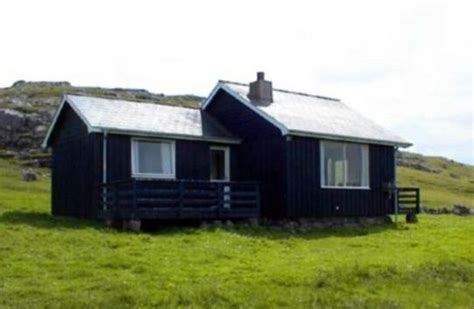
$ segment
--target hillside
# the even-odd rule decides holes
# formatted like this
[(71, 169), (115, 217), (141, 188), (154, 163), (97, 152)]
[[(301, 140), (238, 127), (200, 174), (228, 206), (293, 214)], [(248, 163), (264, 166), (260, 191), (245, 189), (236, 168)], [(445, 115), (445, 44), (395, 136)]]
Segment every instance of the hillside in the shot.
[(421, 188), (421, 201), (423, 206), (428, 207), (445, 207), (450, 208), (455, 204), (460, 204), (474, 208), (474, 167), (441, 157), (433, 157), (407, 152), (400, 152), (397, 159), (398, 169), (398, 182), (400, 186), (412, 186)]
[[(141, 89), (134, 89), (87, 87), (76, 87), (67, 82), (29, 82), (19, 81), (7, 88), (0, 88), (0, 157), (9, 158), (14, 158), (24, 166), (45, 167), (49, 166), (49, 153), (39, 148), (48, 126), (63, 93), (89, 95), (129, 100), (193, 107), (197, 107), (202, 98), (193, 95), (169, 96), (162, 94), (157, 94)], [(450, 207), (454, 204), (463, 204), (474, 208), (474, 167), (443, 158), (423, 156), (419, 154), (400, 152), (397, 160), (399, 167), (398, 181), (401, 186), (417, 186), (421, 188), (422, 203), (427, 207)]]

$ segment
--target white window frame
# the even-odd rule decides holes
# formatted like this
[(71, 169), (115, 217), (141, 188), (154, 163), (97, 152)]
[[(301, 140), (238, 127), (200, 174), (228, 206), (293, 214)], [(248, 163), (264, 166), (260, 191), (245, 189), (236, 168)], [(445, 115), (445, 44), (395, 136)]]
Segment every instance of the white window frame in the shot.
[[(328, 189), (345, 189), (366, 190), (370, 190), (370, 149), (368, 144), (357, 144), (366, 149), (367, 157), (367, 180), (368, 186), (337, 186), (323, 185), (326, 183), (325, 178), (325, 171), (326, 167), (324, 163), (325, 162), (324, 140), (320, 140), (320, 182), (321, 188)], [(343, 145), (344, 171), (344, 182), (347, 183), (347, 153), (346, 149), (348, 143), (339, 141), (328, 141), (326, 142), (334, 142), (339, 143)]]
[[(176, 179), (176, 144), (175, 140), (156, 139), (144, 138), (131, 138), (131, 156), (132, 178), (142, 178), (165, 179)], [(137, 164), (138, 152), (138, 142), (165, 143), (171, 144), (171, 157), (172, 163), (171, 161), (172, 172), (171, 174), (159, 173), (139, 173)]]
[(210, 152), (214, 151), (212, 150), (217, 150), (224, 151), (224, 158), (225, 162), (224, 163), (224, 167), (225, 179), (221, 180), (217, 179), (211, 179), (211, 174), (210, 177), (210, 181), (217, 182), (226, 182), (230, 181), (231, 177), (230, 172), (230, 147), (226, 146), (211, 146), (210, 148)]

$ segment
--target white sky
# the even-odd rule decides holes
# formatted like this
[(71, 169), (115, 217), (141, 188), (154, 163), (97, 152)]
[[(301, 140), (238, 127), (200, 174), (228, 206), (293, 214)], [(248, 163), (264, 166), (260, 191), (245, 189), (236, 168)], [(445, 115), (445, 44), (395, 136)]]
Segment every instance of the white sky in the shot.
[(473, 7), (468, 1), (295, 1), (134, 1), (1, 1), (0, 6), (0, 87), (9, 86), (16, 80), (67, 80), (75, 85), (90, 86), (144, 88), (158, 93), (207, 95), (219, 78), (250, 83), (254, 79), (256, 70), (264, 70), (275, 87), (336, 97), (415, 144), (410, 150), (432, 155), (439, 155), (474, 164), (474, 133), (473, 124), (474, 104), (472, 99)]

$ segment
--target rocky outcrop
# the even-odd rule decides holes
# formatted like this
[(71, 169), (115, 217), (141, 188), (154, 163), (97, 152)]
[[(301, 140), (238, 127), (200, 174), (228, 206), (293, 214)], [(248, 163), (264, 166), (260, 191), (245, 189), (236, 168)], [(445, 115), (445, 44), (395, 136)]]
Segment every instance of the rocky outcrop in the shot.
[(412, 153), (406, 152), (399, 152), (401, 151), (397, 152), (397, 165), (400, 166), (411, 168), (422, 171), (431, 173), (435, 173), (437, 174), (441, 173), (441, 170), (429, 167), (424, 157), (420, 155)]
[(197, 107), (202, 98), (190, 95), (176, 96), (167, 96), (150, 92), (142, 89), (84, 87), (74, 87), (68, 81), (50, 82), (41, 81), (37, 82), (17, 81), (9, 88), (0, 88), (0, 155), (12, 155), (21, 160), (26, 166), (37, 167), (44, 167), (49, 165), (49, 156), (47, 151), (41, 149), (41, 143), (45, 136), (53, 116), (59, 104), (63, 94), (89, 95), (94, 96), (143, 102), (176, 105), (190, 107)]

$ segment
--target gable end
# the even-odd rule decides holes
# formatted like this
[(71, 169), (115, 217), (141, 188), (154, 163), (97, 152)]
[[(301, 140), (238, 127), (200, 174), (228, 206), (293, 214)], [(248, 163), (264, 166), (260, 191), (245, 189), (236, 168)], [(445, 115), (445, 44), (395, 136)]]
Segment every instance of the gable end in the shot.
[[(45, 148), (49, 147), (54, 139), (59, 136), (59, 131), (64, 130), (67, 126), (71, 126), (74, 128), (66, 128), (70, 130), (64, 135), (70, 135), (79, 134), (79, 130), (83, 136), (84, 135), (93, 132), (94, 130), (84, 117), (74, 106), (75, 105), (69, 103), (67, 96), (64, 96), (54, 116), (50, 126), (44, 139), (42, 143), (42, 147)], [(72, 133), (74, 131), (77, 133)]]
[(271, 124), (276, 127), (280, 130), (282, 135), (288, 135), (289, 133), (287, 127), (269, 115), (245, 100), (237, 93), (225, 85), (219, 82), (215, 87), (211, 93), (207, 98), (201, 105), (201, 109), (204, 110), (212, 103), (217, 94), (220, 90), (224, 91), (228, 94), (234, 98), (239, 102)]

